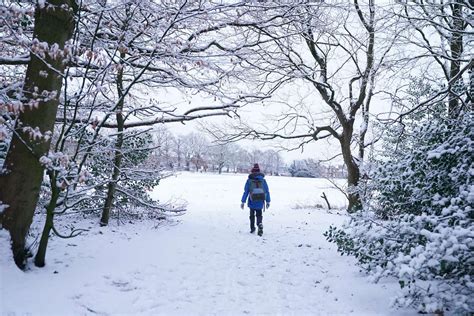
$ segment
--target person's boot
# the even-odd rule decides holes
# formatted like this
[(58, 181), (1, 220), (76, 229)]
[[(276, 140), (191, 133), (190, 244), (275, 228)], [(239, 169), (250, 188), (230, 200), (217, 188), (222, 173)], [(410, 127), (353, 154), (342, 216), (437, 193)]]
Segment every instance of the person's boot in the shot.
[(249, 216), (250, 222), (250, 233), (254, 233), (256, 229), (255, 226), (255, 217), (253, 216)]
[(258, 226), (258, 235), (261, 236), (263, 235), (263, 225), (261, 222)]

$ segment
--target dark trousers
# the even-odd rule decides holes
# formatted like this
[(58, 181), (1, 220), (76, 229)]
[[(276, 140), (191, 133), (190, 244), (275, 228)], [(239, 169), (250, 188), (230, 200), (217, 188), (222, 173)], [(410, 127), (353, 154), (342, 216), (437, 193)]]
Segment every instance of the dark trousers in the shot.
[(262, 209), (250, 209), (250, 217), (249, 215), (250, 223), (250, 227), (251, 229), (255, 228), (255, 215), (257, 219), (257, 225), (258, 227), (261, 223), (262, 225)]

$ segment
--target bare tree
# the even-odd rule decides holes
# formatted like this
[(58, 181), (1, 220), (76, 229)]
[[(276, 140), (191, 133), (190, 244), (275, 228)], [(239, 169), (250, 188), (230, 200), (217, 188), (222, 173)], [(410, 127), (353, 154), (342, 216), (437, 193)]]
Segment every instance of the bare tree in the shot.
[(194, 165), (195, 171), (199, 171), (202, 168), (207, 169), (207, 161), (206, 163), (207, 156), (207, 152), (210, 145), (209, 141), (204, 135), (200, 133), (192, 132), (186, 136), (185, 140), (187, 145), (187, 157), (189, 157), (191, 163)]
[(178, 136), (174, 138), (173, 145), (174, 145), (173, 148), (175, 154), (176, 160), (177, 169), (180, 170), (183, 168), (184, 150), (184, 137), (182, 136)]
[(246, 60), (260, 71), (260, 76), (256, 81), (259, 86), (272, 86), (276, 88), (288, 88), (303, 87), (306, 92), (305, 100), (287, 102), (288, 109), (277, 120), (278, 125), (257, 128), (243, 122), (236, 128), (237, 132), (232, 135), (221, 135), (226, 141), (234, 141), (243, 138), (257, 138), (265, 140), (293, 140), (298, 142), (297, 149), (308, 143), (333, 137), (339, 144), (341, 155), (347, 169), (349, 211), (355, 211), (361, 207), (360, 197), (355, 189), (359, 182), (366, 146), (371, 142), (366, 140), (369, 123), (370, 109), (375, 90), (376, 77), (388, 56), (396, 35), (396, 31), (388, 32), (393, 26), (393, 21), (385, 18), (383, 10), (376, 7), (373, 0), (361, 6), (358, 0), (349, 3), (333, 3), (282, 4), (277, 1), (268, 2), (256, 8), (261, 16), (272, 16), (276, 18), (272, 25), (254, 25), (255, 33), (269, 41), (262, 44), (252, 57)]
[(281, 167), (282, 167), (283, 163), (280, 153), (274, 150), (265, 150), (262, 157), (262, 162), (266, 173), (268, 173), (274, 175), (279, 175)]
[[(99, 33), (99, 40), (110, 44), (103, 47), (109, 59), (116, 62), (118, 71), (116, 79), (118, 95), (118, 99), (113, 109), (116, 113), (117, 136), (114, 163), (114, 170), (108, 186), (108, 193), (102, 214), (101, 225), (107, 225), (110, 211), (112, 207), (114, 192), (120, 174), (122, 138), (125, 128), (153, 125), (159, 123), (183, 121), (218, 115), (225, 115), (238, 107), (240, 103), (253, 99), (259, 99), (258, 95), (238, 95), (234, 96), (230, 93), (224, 93), (222, 82), (224, 78), (236, 76), (239, 67), (228, 60), (243, 46), (219, 33), (220, 30), (227, 27), (225, 20), (232, 12), (233, 6), (225, 5), (215, 5), (210, 2), (190, 3), (185, 1), (175, 4), (162, 4), (149, 1), (136, 2), (127, 1), (122, 9), (115, 7), (111, 13), (106, 13), (112, 32), (103, 34)], [(161, 88), (169, 86), (178, 86), (214, 95), (216, 100), (221, 100), (221, 104), (191, 108), (179, 116), (174, 109), (169, 109), (159, 105), (154, 105), (145, 110), (125, 104), (127, 96), (135, 86), (142, 89), (149, 88)], [(128, 119), (132, 119), (147, 112), (159, 116), (155, 119), (148, 119), (127, 123), (127, 118), (123, 113), (127, 108), (132, 115)], [(195, 153), (192, 158), (196, 167), (205, 166), (202, 154)], [(204, 15), (208, 21), (202, 24)], [(217, 66), (214, 60), (222, 61)], [(146, 27), (135, 27), (137, 23)], [(239, 35), (238, 40), (246, 40)], [(129, 85), (123, 85), (128, 79)], [(163, 118), (164, 114), (169, 119)]]
[(231, 162), (233, 152), (237, 146), (234, 144), (215, 144), (210, 146), (209, 150), (210, 154), (210, 160), (217, 170), (220, 175), (226, 165), (229, 171), (229, 166)]
[[(431, 0), (423, 1), (407, 2), (403, 1), (392, 9), (390, 13), (401, 19), (400, 24), (405, 26), (404, 38), (406, 39), (404, 45), (416, 53), (405, 57), (405, 73), (410, 73), (410, 69), (417, 71), (423, 70), (423, 77), (439, 88), (437, 92), (420, 101), (418, 105), (407, 108), (401, 108), (401, 117), (417, 111), (423, 110), (440, 101), (447, 100), (447, 110), (450, 117), (455, 118), (462, 112), (472, 111), (472, 96), (469, 98), (469, 87), (472, 83), (472, 76), (470, 79), (468, 73), (474, 69), (474, 64), (472, 52), (474, 48), (471, 39), (474, 34), (472, 19), (472, 12), (473, 6), (467, 1), (458, 0), (446, 1)], [(393, 98), (397, 105), (402, 104), (398, 100), (404, 100), (403, 96), (398, 95)]]
[(35, 9), (33, 39), (29, 45), (30, 55), (24, 82), (19, 100), (22, 104), (22, 111), (18, 111), (18, 115), (13, 132), (13, 137), (11, 141), (4, 165), (4, 170), (0, 178), (0, 199), (5, 206), (0, 218), (1, 225), (10, 232), (13, 254), (15, 262), (20, 268), (24, 267), (26, 258), (25, 243), (25, 238), (31, 224), (38, 199), (43, 173), (43, 167), (39, 159), (48, 152), (62, 85), (63, 74), (68, 58), (69, 53), (64, 44), (71, 38), (75, 25), (73, 17), (74, 12), (77, 8), (75, 1), (51, 1), (37, 4)]
[[(175, 165), (178, 166), (178, 157), (180, 154), (179, 142), (174, 135), (170, 132), (166, 126), (162, 125), (154, 128), (153, 133), (153, 143), (156, 148), (154, 151), (154, 163), (156, 167), (160, 167), (170, 169), (174, 169)], [(175, 146), (178, 141), (177, 148)]]

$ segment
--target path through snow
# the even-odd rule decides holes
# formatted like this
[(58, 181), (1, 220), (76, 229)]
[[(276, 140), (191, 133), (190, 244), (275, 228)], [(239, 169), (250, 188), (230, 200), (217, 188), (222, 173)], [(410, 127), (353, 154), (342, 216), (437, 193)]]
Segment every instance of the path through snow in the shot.
[[(341, 224), (346, 217), (321, 210), (291, 209), (298, 203), (314, 203), (312, 197), (320, 195), (322, 182), (316, 179), (295, 179), (269, 176), (268, 181), (272, 195), (271, 207), (264, 215), (264, 234), (262, 238), (248, 232), (248, 212), (240, 210), (239, 205), (245, 179), (242, 175), (221, 175), (183, 174), (176, 178), (165, 179), (154, 194), (163, 199), (177, 195), (189, 201), (189, 212), (180, 218), (177, 225), (160, 226), (157, 230), (148, 222), (117, 227), (99, 228), (92, 222), (90, 234), (70, 240), (53, 239), (47, 258), (47, 267), (43, 269), (34, 268), (26, 273), (19, 272), (6, 258), (5, 236), (0, 237), (1, 292), (0, 311), (7, 313), (42, 315), (126, 314), (147, 315), (256, 315), (402, 315), (401, 311), (389, 310), (390, 298), (398, 290), (395, 282), (374, 284), (358, 271), (353, 258), (341, 257), (335, 250), (335, 246), (326, 242), (322, 234), (330, 224)], [(334, 201), (341, 196), (333, 192), (329, 196)], [(403, 315), (415, 315), (415, 312), (404, 311)]]

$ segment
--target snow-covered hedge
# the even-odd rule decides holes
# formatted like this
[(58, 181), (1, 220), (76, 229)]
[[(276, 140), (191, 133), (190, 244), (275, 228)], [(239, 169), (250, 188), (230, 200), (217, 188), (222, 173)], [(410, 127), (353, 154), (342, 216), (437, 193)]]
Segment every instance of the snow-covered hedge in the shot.
[(395, 157), (381, 163), (365, 185), (364, 192), (370, 192), (371, 199), (366, 201), (365, 209), (353, 215), (350, 221), (342, 230), (332, 226), (325, 236), (331, 241), (336, 242), (341, 253), (356, 256), (363, 267), (377, 280), (382, 277), (392, 276), (398, 278), (403, 294), (394, 301), (399, 306), (415, 306), (425, 312), (448, 311), (467, 314), (474, 311), (474, 228), (474, 185), (472, 181), (474, 174), (474, 116), (470, 113), (457, 120), (435, 119), (414, 130), (413, 143)]

